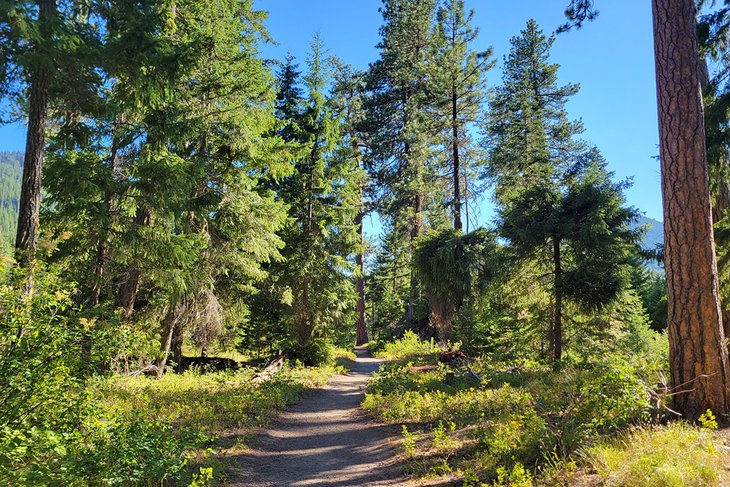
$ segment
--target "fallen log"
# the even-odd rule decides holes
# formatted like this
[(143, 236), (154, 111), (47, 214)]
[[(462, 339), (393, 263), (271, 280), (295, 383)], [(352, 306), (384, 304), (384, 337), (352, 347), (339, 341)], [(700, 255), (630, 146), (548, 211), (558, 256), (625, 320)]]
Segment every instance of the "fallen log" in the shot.
[(285, 356), (280, 356), (273, 360), (260, 372), (254, 375), (252, 379), (252, 383), (259, 383), (270, 379), (283, 368), (285, 360)]

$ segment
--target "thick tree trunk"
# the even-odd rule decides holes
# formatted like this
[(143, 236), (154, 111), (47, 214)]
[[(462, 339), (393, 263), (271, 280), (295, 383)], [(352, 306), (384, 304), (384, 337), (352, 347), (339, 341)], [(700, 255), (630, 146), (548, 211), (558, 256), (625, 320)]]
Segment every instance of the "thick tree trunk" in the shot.
[(719, 414), (727, 412), (730, 402), (728, 353), (721, 318), (717, 271), (711, 214), (702, 101), (698, 67), (698, 54), (695, 30), (696, 12), (693, 0), (653, 0), (653, 6), (663, 202), (664, 206), (665, 262), (668, 293), (668, 319), (671, 379), (674, 390), (674, 408), (687, 419), (694, 420), (708, 408)]
[(357, 317), (357, 326), (356, 345), (362, 345), (368, 342), (366, 319), (365, 285), (364, 264), (364, 250), (363, 220), (364, 214), (360, 211), (355, 219), (355, 223), (358, 227), (361, 249), (356, 256), (356, 262), (359, 272), (356, 282), (356, 289), (358, 296), (356, 305)]
[[(38, 229), (41, 194), (41, 183), (45, 144), (45, 133), (52, 75), (51, 70), (47, 63), (39, 63), (31, 70), (28, 125), (24, 161), (21, 193), (20, 195), (18, 221), (15, 246), (18, 263), (22, 266), (28, 265), (35, 257)], [(40, 31), (46, 41), (50, 41), (49, 23), (56, 14), (56, 0), (38, 0), (39, 11), (38, 17), (40, 25)], [(28, 288), (32, 288), (32, 281), (29, 280)]]
[(553, 253), (554, 277), (554, 311), (551, 335), (551, 342), (553, 353), (554, 367), (558, 369), (562, 356), (563, 335), (562, 324), (562, 298), (563, 296), (562, 283), (561, 240), (557, 237), (553, 237), (552, 241)]
[(453, 207), (454, 229), (458, 231), (462, 231), (461, 206), (460, 181), (459, 137), (457, 94), (455, 85), (457, 81), (453, 80), (454, 85), (451, 96), (452, 108), (452, 142), (453, 186), (454, 196)]

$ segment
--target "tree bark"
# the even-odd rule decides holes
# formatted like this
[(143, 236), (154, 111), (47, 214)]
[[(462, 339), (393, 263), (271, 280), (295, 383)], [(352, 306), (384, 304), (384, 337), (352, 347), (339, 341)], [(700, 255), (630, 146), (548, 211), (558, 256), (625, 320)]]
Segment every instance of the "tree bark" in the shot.
[[(44, 60), (31, 69), (30, 78), (30, 93), (28, 123), (21, 191), (19, 202), (19, 209), (15, 248), (18, 262), (23, 268), (35, 259), (41, 196), (41, 183), (45, 146), (45, 133), (52, 75), (49, 60)], [(43, 42), (51, 42), (50, 21), (56, 14), (56, 0), (38, 0), (38, 19)], [(35, 51), (42, 50), (44, 46), (35, 46)], [(30, 277), (28, 287), (32, 289), (32, 281)]]
[(356, 330), (357, 330), (356, 341), (357, 346), (363, 345), (369, 341), (368, 339), (366, 321), (365, 281), (364, 266), (364, 251), (363, 219), (364, 215), (362, 211), (355, 217), (355, 223), (358, 227), (361, 249), (356, 256), (356, 262), (359, 272), (356, 282), (356, 289), (358, 296), (356, 305), (357, 317), (358, 315)]
[(670, 346), (670, 366), (674, 406), (687, 420), (695, 420), (709, 408), (719, 415), (727, 412), (730, 402), (728, 353), (721, 318), (719, 291), (710, 202), (703, 110), (699, 76), (696, 34), (696, 12), (693, 0), (653, 0), (654, 38), (655, 50), (665, 242), (665, 261), (668, 295), (668, 326)]
[(562, 298), (563, 296), (562, 283), (561, 240), (557, 237), (553, 237), (552, 241), (553, 251), (554, 279), (554, 311), (551, 335), (551, 343), (553, 351), (554, 368), (558, 369), (562, 358), (563, 335), (562, 326)]
[(454, 197), (453, 206), (454, 229), (458, 231), (462, 231), (461, 206), (460, 181), (459, 137), (458, 114), (458, 97), (456, 89), (456, 80), (452, 80), (453, 86), (451, 95), (452, 111), (452, 142), (453, 186)]

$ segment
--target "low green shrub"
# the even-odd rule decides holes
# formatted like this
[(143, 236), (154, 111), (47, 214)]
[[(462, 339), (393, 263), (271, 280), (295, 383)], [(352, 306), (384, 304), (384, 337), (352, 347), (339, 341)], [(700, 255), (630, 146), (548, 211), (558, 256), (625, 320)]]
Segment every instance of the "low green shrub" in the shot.
[(434, 362), (437, 355), (440, 349), (433, 339), (429, 341), (421, 341), (417, 335), (412, 331), (408, 330), (401, 339), (391, 342), (385, 343), (380, 351), (375, 352), (376, 357), (394, 361), (409, 362), (416, 362), (420, 363), (429, 361)]
[[(465, 485), (481, 485), (485, 481), (503, 485), (528, 485), (532, 478), (546, 478), (561, 468), (575, 469), (576, 452), (587, 445), (636, 425), (645, 424), (660, 412), (651, 408), (649, 384), (656, 383), (657, 364), (647, 367), (646, 362), (614, 353), (605, 353), (600, 362), (567, 364), (560, 372), (553, 372), (549, 364), (528, 361), (517, 365), (486, 361), (473, 361), (469, 366), (480, 378), (442, 364), (418, 366), (412, 364), (435, 363), (435, 351), (429, 342), (421, 342), (413, 335), (383, 348), (395, 361), (382, 367), (369, 384), (362, 406), (373, 416), (383, 421), (408, 425), (406, 443), (415, 471), (428, 475), (438, 472), (462, 472)], [(453, 425), (447, 436), (443, 424)], [(708, 416), (704, 420), (708, 426), (714, 420)], [(450, 446), (445, 449), (446, 437)]]

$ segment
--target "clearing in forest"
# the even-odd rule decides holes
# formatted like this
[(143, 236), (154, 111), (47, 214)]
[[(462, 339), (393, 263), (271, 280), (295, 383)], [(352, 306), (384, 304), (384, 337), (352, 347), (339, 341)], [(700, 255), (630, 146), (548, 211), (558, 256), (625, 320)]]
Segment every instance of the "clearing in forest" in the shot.
[(393, 486), (408, 485), (408, 481), (389, 442), (398, 433), (390, 427), (377, 424), (359, 408), (368, 378), (378, 369), (381, 361), (369, 356), (365, 349), (356, 349), (357, 358), (348, 374), (335, 377), (321, 390), (305, 398), (280, 416), (253, 441), (251, 450), (233, 460), (229, 473), (230, 485), (237, 486)]

